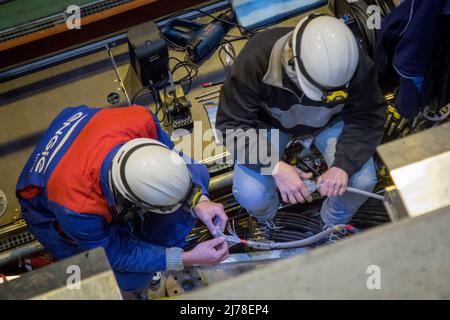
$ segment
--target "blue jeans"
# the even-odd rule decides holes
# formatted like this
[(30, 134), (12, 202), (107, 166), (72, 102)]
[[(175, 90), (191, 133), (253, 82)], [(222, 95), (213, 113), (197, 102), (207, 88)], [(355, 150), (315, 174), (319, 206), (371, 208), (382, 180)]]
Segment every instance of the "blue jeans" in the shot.
[[(235, 164), (234, 170), (233, 189), (233, 194), (242, 207), (249, 211), (250, 214), (261, 221), (273, 219), (277, 212), (280, 201), (277, 190), (277, 187), (273, 177), (269, 175), (263, 175), (241, 164)], [(321, 217), (324, 223), (329, 226), (348, 223), (359, 208), (367, 199), (367, 197), (347, 192), (342, 196), (326, 198), (321, 209)], [(341, 121), (325, 129), (316, 136), (314, 140), (314, 144), (324, 157), (330, 167), (334, 161), (337, 139), (341, 134), (345, 123)], [(377, 181), (376, 171), (373, 158), (370, 158), (359, 171), (352, 175), (349, 179), (348, 186), (368, 191), (372, 191)], [(280, 131), (280, 137), (279, 150), (280, 154), (283, 152), (284, 148), (292, 137)]]

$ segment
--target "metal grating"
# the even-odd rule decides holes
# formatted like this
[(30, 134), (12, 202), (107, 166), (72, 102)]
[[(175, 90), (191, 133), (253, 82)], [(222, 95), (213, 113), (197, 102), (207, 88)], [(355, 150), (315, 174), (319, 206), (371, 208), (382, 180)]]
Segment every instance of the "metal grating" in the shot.
[[(47, 17), (27, 23), (17, 26), (0, 31), (0, 43), (14, 39), (33, 33), (40, 31), (59, 25), (64, 24), (67, 16), (66, 12), (61, 12), (61, 13)], [(100, 0), (80, 7), (81, 17), (85, 17), (94, 14), (131, 2), (133, 0)]]
[(22, 245), (36, 239), (34, 237), (30, 232), (26, 231), (11, 236), (5, 239), (0, 241), (0, 252)]

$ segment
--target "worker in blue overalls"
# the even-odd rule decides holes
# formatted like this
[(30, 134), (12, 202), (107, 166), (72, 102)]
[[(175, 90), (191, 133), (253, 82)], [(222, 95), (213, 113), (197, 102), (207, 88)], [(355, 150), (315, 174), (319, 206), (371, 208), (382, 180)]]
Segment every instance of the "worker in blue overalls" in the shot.
[(97, 247), (104, 248), (122, 290), (131, 291), (145, 289), (151, 281), (154, 271), (180, 270), (187, 266), (217, 264), (228, 256), (228, 248), (225, 239), (217, 238), (200, 244), (191, 251), (183, 251), (185, 238), (199, 218), (214, 233), (224, 229), (227, 219), (222, 205), (209, 201), (208, 196), (209, 175), (206, 167), (173, 150), (174, 145), (149, 110), (140, 106), (101, 109), (79, 106), (64, 109), (51, 124), (40, 140), (25, 166), (17, 185), (17, 193), (22, 209), (22, 214), (31, 232), (57, 260)]

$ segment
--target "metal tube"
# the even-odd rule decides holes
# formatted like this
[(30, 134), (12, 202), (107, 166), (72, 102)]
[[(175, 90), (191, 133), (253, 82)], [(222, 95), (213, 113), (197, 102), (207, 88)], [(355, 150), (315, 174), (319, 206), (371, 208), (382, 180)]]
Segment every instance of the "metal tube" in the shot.
[(358, 189), (351, 187), (347, 187), (347, 191), (350, 192), (362, 195), (373, 198), (384, 201), (384, 196), (373, 193)]
[(198, 100), (197, 102), (202, 103), (209, 101), (211, 101), (215, 99), (217, 99), (221, 96), (218, 95), (213, 96), (204, 98)]
[(224, 173), (214, 177), (210, 180), (209, 188), (211, 193), (223, 189), (232, 185), (233, 178), (234, 174), (234, 171), (230, 171), (225, 173)]
[(219, 89), (215, 89), (200, 95), (194, 98), (196, 99), (200, 99), (213, 94), (220, 92), (221, 88), (217, 88)]
[(0, 254), (0, 266), (2, 266), (24, 258), (31, 255), (45, 250), (42, 244), (35, 240), (33, 241), (18, 247), (5, 251)]

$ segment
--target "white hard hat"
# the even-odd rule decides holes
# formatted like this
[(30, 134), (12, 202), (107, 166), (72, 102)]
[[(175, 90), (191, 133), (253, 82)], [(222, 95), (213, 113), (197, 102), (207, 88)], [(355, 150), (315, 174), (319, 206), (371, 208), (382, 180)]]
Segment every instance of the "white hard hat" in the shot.
[(340, 20), (331, 16), (313, 14), (305, 18), (296, 26), (293, 36), (293, 45), (295, 68), (301, 88), (306, 96), (311, 99), (317, 101), (326, 101), (325, 97), (329, 93), (328, 90), (347, 87), (357, 68), (359, 60), (359, 52), (356, 40), (350, 29)]
[(190, 172), (185, 162), (179, 154), (171, 150), (164, 144), (156, 140), (144, 138), (139, 138), (131, 140), (123, 145), (116, 154), (113, 159), (111, 170), (112, 182), (113, 186), (122, 197), (138, 206), (157, 213), (170, 213), (180, 208), (184, 201), (188, 196), (192, 188), (192, 181)]

